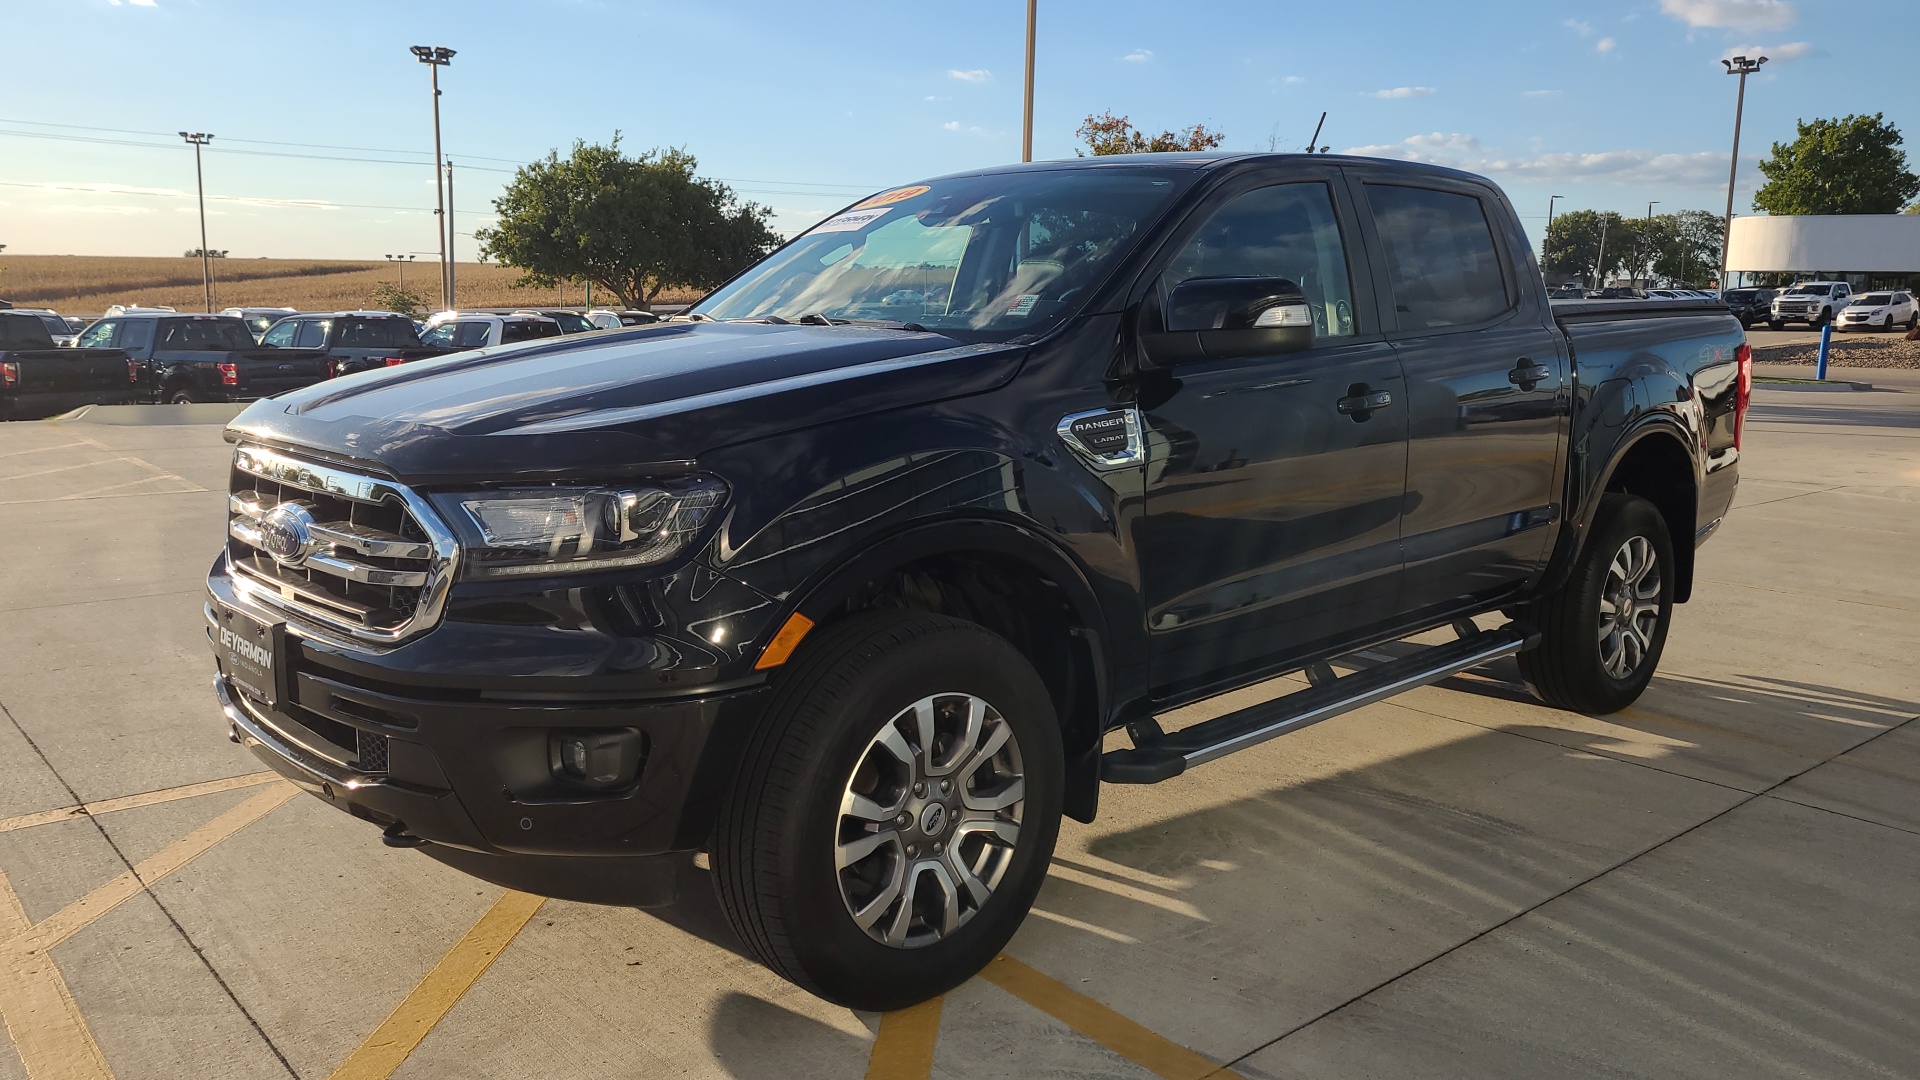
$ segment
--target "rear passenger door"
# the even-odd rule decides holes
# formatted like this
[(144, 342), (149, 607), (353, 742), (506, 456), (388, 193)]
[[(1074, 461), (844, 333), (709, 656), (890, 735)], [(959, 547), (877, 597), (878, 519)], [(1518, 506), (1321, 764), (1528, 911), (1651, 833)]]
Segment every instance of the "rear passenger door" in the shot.
[(1405, 376), (1409, 427), (1408, 478), (1401, 532), (1406, 560), (1404, 606), (1410, 617), (1498, 599), (1526, 585), (1542, 567), (1552, 530), (1547, 526), (1561, 513), (1559, 476), (1571, 401), (1564, 342), (1536, 289), (1522, 287), (1539, 276), (1509, 207), (1488, 187), (1441, 178), (1414, 183), (1362, 174), (1361, 195), (1369, 209), (1369, 232), (1391, 340)]

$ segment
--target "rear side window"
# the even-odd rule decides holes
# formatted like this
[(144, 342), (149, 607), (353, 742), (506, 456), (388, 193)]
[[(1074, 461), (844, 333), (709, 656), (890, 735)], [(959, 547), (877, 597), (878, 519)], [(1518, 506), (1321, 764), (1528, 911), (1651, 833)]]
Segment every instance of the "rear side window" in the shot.
[(470, 321), (455, 323), (453, 343), (456, 347), (467, 348), (484, 347), (487, 343), (489, 324), (485, 322)]
[(382, 318), (378, 319), (357, 319), (347, 321), (342, 328), (338, 343), (341, 347), (364, 348), (412, 347), (419, 343), (410, 321), (398, 318)]
[(129, 350), (143, 350), (152, 345), (154, 337), (154, 328), (155, 324), (151, 321), (140, 320), (128, 322), (120, 332), (118, 347)]
[(502, 344), (559, 336), (563, 333), (557, 323), (546, 321), (521, 320), (506, 322), (503, 327)]
[(0, 314), (0, 349), (31, 349), (48, 347), (49, 342), (44, 335), (35, 331), (31, 316), (6, 314)]
[(295, 348), (316, 348), (323, 347), (332, 324), (331, 320), (307, 320), (300, 323), (293, 342)]
[(1470, 195), (1404, 186), (1367, 184), (1367, 194), (1385, 253), (1400, 329), (1421, 330), (1478, 324), (1501, 314), (1512, 308), (1492, 230), (1481, 200)]

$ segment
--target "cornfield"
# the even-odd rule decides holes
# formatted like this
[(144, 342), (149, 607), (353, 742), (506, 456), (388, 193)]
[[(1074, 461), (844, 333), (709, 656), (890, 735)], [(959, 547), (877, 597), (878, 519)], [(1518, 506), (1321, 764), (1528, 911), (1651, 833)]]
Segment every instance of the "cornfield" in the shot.
[[(195, 312), (203, 307), (201, 262), (196, 258), (0, 255), (0, 297), (20, 307), (51, 308), (65, 314), (96, 315), (112, 304), (166, 306)], [(375, 288), (399, 282), (395, 266), (381, 262), (219, 258), (212, 261), (214, 307), (291, 307), (303, 310), (344, 310), (371, 306)], [(583, 288), (552, 290), (513, 287), (519, 270), (490, 264), (462, 263), (456, 265), (457, 301), (462, 307), (579, 306), (585, 301)], [(437, 264), (420, 260), (405, 267), (405, 286), (424, 299), (429, 310), (438, 304)], [(696, 297), (691, 293), (661, 296), (662, 303), (685, 302)], [(612, 298), (601, 292), (595, 300), (610, 302)]]

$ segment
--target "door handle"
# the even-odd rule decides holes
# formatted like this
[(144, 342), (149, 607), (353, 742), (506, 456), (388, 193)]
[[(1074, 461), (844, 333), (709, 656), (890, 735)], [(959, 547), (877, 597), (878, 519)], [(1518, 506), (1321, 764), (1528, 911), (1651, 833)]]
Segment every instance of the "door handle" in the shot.
[(1537, 384), (1551, 378), (1552, 372), (1548, 367), (1533, 362), (1526, 358), (1521, 358), (1508, 374), (1508, 381), (1526, 391), (1531, 391)]
[(1369, 418), (1372, 411), (1388, 407), (1393, 402), (1390, 393), (1386, 391), (1369, 391), (1363, 386), (1351, 387), (1349, 395), (1338, 399), (1336, 406), (1339, 413), (1350, 416), (1357, 421), (1363, 421)]

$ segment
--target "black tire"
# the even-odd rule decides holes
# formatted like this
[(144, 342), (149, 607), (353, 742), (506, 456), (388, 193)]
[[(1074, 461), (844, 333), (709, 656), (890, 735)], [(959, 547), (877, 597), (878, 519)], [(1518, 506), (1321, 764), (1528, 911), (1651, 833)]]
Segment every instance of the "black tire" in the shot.
[[(775, 972), (829, 1001), (857, 1009), (892, 1010), (925, 1000), (961, 984), (998, 954), (1022, 922), (1045, 877), (1059, 826), (1064, 770), (1060, 731), (1047, 689), (1029, 663), (1008, 642), (976, 624), (922, 612), (888, 611), (857, 614), (817, 630), (776, 677), (772, 699), (744, 755), (741, 769), (721, 807), (709, 856), (721, 907), (750, 952)], [(932, 887), (927, 900), (939, 905), (939, 873), (909, 858), (908, 837), (918, 835), (924, 858), (933, 848), (919, 829), (926, 816), (904, 787), (892, 787), (914, 824), (896, 829), (899, 818), (870, 828), (901, 838), (841, 870), (836, 867), (837, 847), (874, 835), (849, 826), (840, 801), (871, 767), (878, 739), (918, 701), (973, 694), (997, 713), (1009, 731), (1025, 793), (1009, 855), (1006, 844), (948, 825), (949, 861), (966, 862), (962, 843), (977, 857), (1001, 859), (999, 879), (983, 903), (970, 899), (966, 919), (938, 934), (927, 913), (918, 946), (904, 947), (879, 941), (854, 921), (855, 900), (844, 890), (864, 887), (860, 871), (879, 859), (880, 877)], [(959, 770), (956, 751), (955, 819), (972, 774)], [(898, 926), (914, 922), (922, 910), (899, 900), (884, 910), (905, 913)], [(868, 907), (887, 891), (876, 884)], [(916, 867), (902, 879), (893, 867)], [(896, 926), (884, 913), (874, 925)]]
[(177, 389), (169, 393), (167, 397), (168, 403), (178, 405), (197, 403), (198, 399), (187, 389)]
[(1885, 318), (1881, 329), (1886, 332), (1893, 332), (1895, 324), (1893, 316), (1889, 313)]
[[(1671, 623), (1675, 563), (1671, 539), (1664, 519), (1650, 502), (1636, 496), (1610, 492), (1603, 496), (1593, 531), (1568, 579), (1556, 593), (1530, 604), (1521, 617), (1541, 630), (1541, 644), (1519, 655), (1517, 664), (1529, 688), (1548, 705), (1581, 713), (1610, 713), (1631, 705), (1647, 687), (1657, 667)], [(1649, 545), (1658, 579), (1653, 595), (1640, 599), (1647, 606), (1627, 618), (1642, 630), (1638, 635), (1616, 626), (1616, 647), (1629, 650), (1623, 674), (1608, 669), (1602, 636), (1603, 601), (1614, 604), (1607, 596), (1616, 559), (1637, 539)], [(1644, 616), (1652, 615), (1650, 629)]]
[(1784, 328), (1784, 321), (1776, 319), (1768, 319), (1768, 325), (1771, 330), (1778, 331)]

